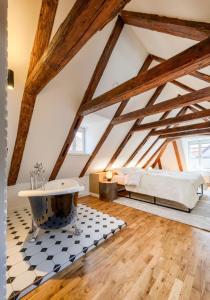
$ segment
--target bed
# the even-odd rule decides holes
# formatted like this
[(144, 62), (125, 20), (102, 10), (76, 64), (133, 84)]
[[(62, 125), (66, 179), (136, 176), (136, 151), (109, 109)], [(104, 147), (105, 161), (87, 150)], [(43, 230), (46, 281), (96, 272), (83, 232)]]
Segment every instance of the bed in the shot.
[[(203, 190), (205, 183), (204, 178), (197, 172), (186, 172), (168, 171), (152, 169), (153, 170), (145, 170), (137, 168), (122, 168), (114, 171), (116, 175), (113, 176), (113, 180), (117, 182), (119, 186), (124, 187), (124, 190), (127, 191), (127, 196), (133, 199), (132, 195), (145, 195), (150, 196), (152, 203), (169, 207), (179, 209), (190, 212), (196, 205), (200, 198), (203, 194)], [(142, 198), (137, 200), (143, 200)], [(148, 203), (148, 197), (147, 200)]]

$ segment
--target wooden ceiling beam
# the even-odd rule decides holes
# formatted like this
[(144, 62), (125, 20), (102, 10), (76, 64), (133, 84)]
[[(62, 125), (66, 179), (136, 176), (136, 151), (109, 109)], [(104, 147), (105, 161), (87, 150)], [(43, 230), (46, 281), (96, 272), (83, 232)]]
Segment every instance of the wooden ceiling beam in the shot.
[[(131, 155), (124, 164), (123, 166), (127, 166), (134, 158), (139, 152), (149, 139), (153, 131), (152, 129), (145, 137), (141, 142), (136, 148)], [(170, 112), (169, 110), (168, 112), (166, 112), (161, 116), (160, 120), (162, 120), (166, 119)]]
[(157, 130), (152, 132), (151, 135), (154, 136), (159, 135), (163, 135), (173, 133), (171, 134), (186, 131), (198, 130), (203, 129), (210, 129), (210, 122), (208, 121), (209, 122), (195, 124), (183, 126), (176, 127), (167, 129)]
[(42, 56), (30, 76), (26, 86), (29, 93), (34, 94), (38, 94), (69, 62), (95, 33), (100, 30), (120, 12), (121, 10), (130, 0), (112, 0), (108, 1), (100, 0), (89, 0), (85, 1), (81, 0), (77, 0), (64, 21), (60, 26), (45, 52)]
[[(151, 150), (157, 143), (159, 140), (159, 135), (156, 140), (153, 143), (144, 153), (139, 159), (136, 164), (136, 166), (142, 161)], [(185, 107), (181, 109), (176, 115), (176, 117), (178, 117), (185, 114), (187, 110), (187, 107)], [(162, 120), (166, 120), (167, 114), (164, 118), (164, 114), (162, 117)], [(154, 129), (150, 131), (150, 136), (152, 136), (152, 134), (154, 131)], [(167, 127), (167, 128), (168, 129), (170, 126)]]
[(210, 127), (209, 129), (207, 128), (208, 129), (192, 130), (184, 131), (173, 133), (172, 133), (161, 135), (160, 136), (161, 140), (163, 138), (178, 138), (183, 136), (200, 135), (206, 134), (210, 135)]
[(196, 91), (183, 95), (179, 95), (179, 96), (159, 103), (149, 107), (144, 108), (125, 114), (118, 117), (113, 120), (113, 124), (118, 124), (134, 120), (138, 118), (140, 118), (159, 113), (175, 109), (181, 107), (185, 107), (190, 105), (193, 104), (210, 100), (210, 87), (209, 87)]
[(168, 118), (164, 120), (147, 123), (141, 125), (137, 125), (133, 131), (139, 131), (146, 130), (154, 128), (157, 128), (169, 125), (175, 125), (179, 123), (200, 119), (204, 117), (210, 117), (210, 109), (208, 109), (204, 111), (198, 111), (194, 113), (191, 113), (186, 115), (173, 118)]
[(143, 168), (146, 168), (154, 158), (159, 152), (159, 154), (156, 159), (154, 163), (155, 164), (156, 164), (160, 157), (161, 157), (167, 146), (169, 141), (167, 140), (165, 140), (158, 148), (148, 160), (147, 160), (143, 166)]
[(190, 73), (198, 69), (208, 65), (210, 62), (210, 36), (208, 39), (204, 40), (197, 44), (182, 52), (137, 76), (123, 83), (117, 87), (105, 93), (94, 99), (90, 103), (83, 105), (80, 113), (84, 116), (114, 104), (120, 102), (144, 92), (173, 80), (177, 78)]
[[(90, 102), (94, 94), (102, 76), (110, 58), (114, 48), (116, 44), (123, 29), (124, 24), (122, 20), (118, 18), (111, 33), (98, 62), (96, 66), (82, 101), (80, 107), (84, 104)], [(84, 118), (80, 116), (79, 113), (80, 108), (79, 108), (77, 112), (73, 122), (70, 128), (67, 136), (63, 146), (55, 164), (49, 178), (51, 180), (55, 179), (65, 159), (69, 149), (72, 143), (76, 133), (82, 122)], [(122, 108), (124, 105), (119, 106)]]
[[(190, 105), (189, 108), (192, 112), (203, 111), (207, 109), (205, 108), (199, 104), (195, 104), (193, 105), (194, 106)], [(204, 122), (208, 122), (209, 120), (209, 118), (207, 117), (203, 117), (205, 118), (202, 118)]]
[(210, 83), (210, 75), (208, 75), (204, 73), (202, 73), (198, 71), (195, 71), (190, 74), (191, 75), (199, 79), (208, 82), (206, 83)]
[(26, 87), (29, 80), (30, 75), (47, 47), (49, 43), (54, 22), (55, 15), (57, 10), (58, 0), (43, 0), (41, 6), (37, 29), (31, 54), (27, 77), (22, 99), (18, 127), (17, 134), (11, 162), (10, 167), (8, 178), (8, 185), (12, 185), (16, 183), (19, 172), (24, 150), (29, 130), (31, 120), (33, 112), (36, 99), (36, 95), (32, 94), (28, 91)]
[(200, 41), (210, 36), (210, 24), (203, 22), (191, 21), (168, 17), (151, 14), (135, 12), (123, 10), (121, 13), (122, 18), (126, 24), (138, 27), (147, 29), (172, 35), (181, 37), (195, 40)]
[[(113, 155), (111, 159), (107, 165), (105, 169), (106, 170), (110, 169), (113, 164), (119, 155), (132, 136), (133, 130), (136, 126), (138, 124), (142, 122), (143, 120), (143, 118), (139, 119), (138, 118), (130, 129), (125, 137)], [(148, 102), (146, 106), (147, 107), (154, 104), (156, 100), (159, 96), (164, 88), (165, 85), (162, 85), (156, 89), (154, 93)], [(112, 121), (115, 119), (114, 117)], [(152, 63), (152, 60), (151, 61)]]
[[(206, 81), (204, 82), (210, 83), (210, 75), (208, 75), (199, 71), (194, 71), (189, 74), (190, 75), (201, 80)], [(160, 63), (162, 63), (163, 62), (167, 60), (160, 57), (159, 56), (153, 55), (154, 60), (155, 60)], [(180, 83), (179, 81), (178, 83)]]

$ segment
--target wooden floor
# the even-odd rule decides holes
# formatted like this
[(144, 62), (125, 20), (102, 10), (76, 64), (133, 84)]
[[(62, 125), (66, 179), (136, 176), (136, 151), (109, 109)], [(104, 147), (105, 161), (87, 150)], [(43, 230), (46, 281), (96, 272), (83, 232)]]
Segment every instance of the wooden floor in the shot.
[(128, 227), (106, 241), (100, 246), (86, 255), (52, 279), (47, 282), (23, 298), (26, 299), (35, 300), (43, 300), (47, 299), (54, 300), (68, 299), (73, 300), (93, 299), (112, 300), (124, 299), (128, 300), (141, 299), (168, 299), (172, 300), (181, 299), (189, 299), (194, 300), (201, 299), (210, 300), (210, 233), (185, 225), (172, 221), (151, 215), (119, 204), (103, 202), (93, 197), (80, 198), (80, 202), (124, 220), (128, 223)]

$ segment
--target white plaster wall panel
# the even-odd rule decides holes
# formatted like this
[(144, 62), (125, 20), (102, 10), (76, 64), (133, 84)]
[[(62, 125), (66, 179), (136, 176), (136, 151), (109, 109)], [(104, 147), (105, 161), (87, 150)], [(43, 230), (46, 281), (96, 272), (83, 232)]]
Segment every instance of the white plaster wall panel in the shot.
[(135, 110), (143, 108), (147, 104), (151, 97), (154, 93), (155, 89), (153, 89), (138, 95), (134, 97), (132, 97), (126, 106), (123, 112), (123, 114), (125, 114)]
[[(162, 144), (164, 140), (159, 140), (151, 150), (150, 152), (149, 150), (149, 152), (142, 161), (141, 160), (140, 166), (143, 166), (147, 161), (155, 152), (158, 148)], [(149, 166), (153, 164), (151, 163), (153, 163), (155, 159), (158, 154), (157, 154), (150, 163)], [(153, 136), (150, 141), (152, 144), (152, 139), (153, 141), (155, 140)], [(149, 145), (148, 147), (145, 149), (148, 149)]]
[(102, 147), (98, 153), (91, 166), (89, 170), (89, 172), (95, 171), (102, 170), (104, 169), (114, 153), (122, 141), (129, 130), (133, 123), (134, 122), (127, 122), (129, 123), (120, 124), (115, 126), (112, 130)]
[(178, 165), (175, 154), (174, 149), (172, 143), (169, 143), (166, 148), (162, 157), (161, 156), (161, 161), (163, 169), (171, 171), (176, 170), (176, 171), (179, 170)]
[(105, 70), (101, 80), (97, 88), (95, 93), (94, 98), (102, 94), (116, 86), (136, 76), (139, 70), (148, 54), (145, 48), (141, 42), (137, 38), (133, 32), (131, 28), (125, 27), (122, 31), (118, 41), (113, 51), (107, 66)]
[(138, 37), (142, 42), (149, 53), (159, 56), (163, 58), (167, 59), (175, 55), (196, 44), (198, 42), (196, 41), (195, 41), (167, 34), (154, 31), (147, 29), (132, 27), (134, 31)]
[(114, 168), (122, 167), (122, 166), (127, 160), (140, 143), (144, 138), (147, 135), (148, 131), (144, 131), (139, 133), (134, 133), (131, 138), (122, 151), (116, 161), (113, 165), (113, 169)]
[[(146, 152), (156, 139), (158, 137), (152, 136), (148, 139), (148, 140), (146, 144), (144, 144), (144, 145), (140, 150), (133, 160), (130, 165), (131, 166), (135, 165), (144, 154)], [(153, 153), (155, 148), (155, 146), (153, 147), (145, 157), (145, 158), (149, 158)], [(146, 161), (147, 160), (143, 159), (142, 162)], [(141, 163), (141, 167), (143, 164), (144, 163)]]
[(106, 118), (100, 116), (96, 114), (92, 114), (85, 116), (81, 124), (81, 127), (84, 127), (86, 132), (85, 145), (85, 149), (88, 154), (91, 154), (92, 152), (95, 148), (98, 142), (105, 131), (107, 127), (110, 122), (110, 120)]

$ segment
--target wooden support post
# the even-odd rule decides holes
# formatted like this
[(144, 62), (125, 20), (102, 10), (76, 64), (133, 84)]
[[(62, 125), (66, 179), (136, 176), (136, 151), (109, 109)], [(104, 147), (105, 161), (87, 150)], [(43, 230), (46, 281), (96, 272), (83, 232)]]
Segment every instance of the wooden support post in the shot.
[(183, 171), (183, 167), (179, 151), (178, 146), (176, 141), (172, 141), (173, 146), (177, 162), (179, 168), (180, 169), (178, 170), (182, 172)]

